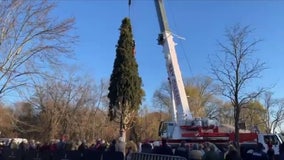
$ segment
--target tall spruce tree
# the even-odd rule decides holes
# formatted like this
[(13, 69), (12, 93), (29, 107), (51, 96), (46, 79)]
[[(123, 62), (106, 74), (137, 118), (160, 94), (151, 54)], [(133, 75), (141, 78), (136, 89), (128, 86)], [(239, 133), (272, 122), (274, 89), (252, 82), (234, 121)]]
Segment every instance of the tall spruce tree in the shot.
[(138, 65), (135, 58), (135, 43), (133, 37), (131, 23), (129, 18), (124, 18), (120, 27), (120, 36), (116, 48), (116, 57), (114, 63), (113, 70), (110, 79), (110, 83), (108, 97), (110, 102), (109, 105), (109, 117), (111, 121), (115, 121), (120, 123), (120, 136), (124, 138), (124, 141), (126, 136), (125, 131), (132, 125), (136, 115), (142, 102), (144, 94), (142, 87), (142, 80), (139, 75), (138, 70)]

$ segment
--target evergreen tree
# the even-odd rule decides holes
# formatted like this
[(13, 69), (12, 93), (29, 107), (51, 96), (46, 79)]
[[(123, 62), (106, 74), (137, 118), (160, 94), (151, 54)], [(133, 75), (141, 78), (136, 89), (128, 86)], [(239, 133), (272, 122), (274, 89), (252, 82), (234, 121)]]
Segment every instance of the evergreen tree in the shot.
[(120, 123), (120, 136), (125, 137), (125, 132), (132, 123), (136, 116), (143, 99), (144, 93), (142, 86), (142, 81), (138, 73), (138, 66), (135, 57), (135, 44), (132, 33), (131, 23), (129, 18), (124, 18), (120, 27), (120, 36), (116, 48), (116, 57), (114, 63), (113, 70), (111, 76), (108, 96), (109, 100), (109, 117), (111, 121), (115, 121)]

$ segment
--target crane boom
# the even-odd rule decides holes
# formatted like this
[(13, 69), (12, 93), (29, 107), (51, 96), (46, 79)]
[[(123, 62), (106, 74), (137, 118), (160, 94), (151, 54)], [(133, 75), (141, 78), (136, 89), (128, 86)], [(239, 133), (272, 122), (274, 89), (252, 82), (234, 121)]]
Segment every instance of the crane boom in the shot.
[(172, 93), (172, 102), (173, 100), (172, 109), (172, 120), (180, 124), (184, 123), (186, 119), (192, 119), (192, 115), (190, 111), (186, 94), (178, 61), (175, 48), (175, 43), (173, 39), (173, 36), (169, 29), (165, 11), (162, 0), (155, 0), (155, 4), (161, 33), (159, 35), (158, 40), (158, 44), (163, 46), (163, 50), (166, 61), (166, 65), (169, 78), (170, 85)]

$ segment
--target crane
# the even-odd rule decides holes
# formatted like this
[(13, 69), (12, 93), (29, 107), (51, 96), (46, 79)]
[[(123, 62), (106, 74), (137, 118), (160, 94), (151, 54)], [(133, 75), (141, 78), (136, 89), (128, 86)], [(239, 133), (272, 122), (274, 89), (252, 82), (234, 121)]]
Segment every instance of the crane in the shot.
[[(173, 35), (170, 30), (169, 27), (163, 2), (163, 0), (155, 0), (155, 4), (161, 33), (158, 36), (158, 44), (163, 47), (164, 56), (166, 61), (166, 65), (168, 76), (168, 78), (171, 90), (172, 103), (171, 110), (171, 114), (172, 120), (170, 121), (160, 123), (159, 135), (163, 138), (178, 139), (186, 139), (189, 137), (184, 135), (192, 135), (192, 133), (196, 134), (196, 131), (199, 131), (203, 129), (214, 129), (214, 132), (218, 130), (216, 121), (205, 118), (195, 118), (193, 117), (189, 107), (184, 85), (181, 72), (179, 65), (175, 47), (176, 44), (173, 39)], [(195, 130), (194, 132), (190, 132), (193, 130)], [(190, 133), (188, 134), (189, 129)]]
[[(163, 5), (163, 0), (154, 0), (160, 28), (161, 33), (158, 36), (158, 44), (163, 47), (164, 56), (166, 61), (166, 66), (168, 75), (168, 79), (170, 84), (172, 100), (172, 107), (171, 111), (172, 117), (171, 121), (164, 121), (160, 123), (159, 134), (161, 138), (166, 138), (171, 146), (173, 147), (177, 145), (182, 141), (186, 141), (188, 143), (212, 142), (217, 143), (225, 143), (226, 144), (231, 141), (234, 141), (234, 131), (222, 130), (223, 128), (219, 125), (217, 121), (204, 117), (193, 117), (189, 107), (180, 69), (176, 53), (175, 46), (176, 45), (173, 39), (173, 35), (169, 28), (167, 19), (165, 9)], [(239, 134), (240, 138), (240, 142), (245, 145), (248, 142), (252, 144), (261, 143), (266, 147), (265, 149), (267, 150), (267, 139), (273, 139), (273, 144), (276, 155), (279, 155), (279, 144), (284, 143), (282, 139), (276, 134), (266, 134), (251, 132), (243, 132)]]

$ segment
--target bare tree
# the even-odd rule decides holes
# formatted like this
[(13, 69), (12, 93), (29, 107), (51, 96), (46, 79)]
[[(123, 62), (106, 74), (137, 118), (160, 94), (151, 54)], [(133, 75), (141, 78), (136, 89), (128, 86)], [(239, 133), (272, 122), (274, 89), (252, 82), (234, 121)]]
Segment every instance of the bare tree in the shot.
[(103, 111), (102, 102), (106, 99), (107, 83), (103, 83), (98, 86), (94, 84), (94, 80), (84, 78), (75, 75), (71, 73), (71, 75), (66, 77), (57, 75), (58, 79), (48, 79), (48, 81), (41, 84), (37, 83), (35, 85), (36, 91), (31, 101), (36, 110), (39, 115), (40, 122), (41, 134), (45, 136), (44, 139), (56, 138), (61, 135), (68, 135), (68, 137), (78, 139), (92, 139), (100, 134), (99, 132), (100, 128), (104, 125), (107, 118), (107, 110)]
[(234, 109), (234, 113), (235, 139), (238, 145), (239, 139), (239, 122), (240, 114), (242, 107), (258, 96), (262, 93), (264, 89), (262, 88), (254, 92), (247, 91), (248, 83), (254, 79), (260, 77), (260, 73), (265, 69), (264, 64), (254, 57), (251, 57), (255, 51), (255, 47), (261, 40), (253, 40), (249, 39), (249, 36), (252, 31), (250, 30), (248, 26), (243, 27), (239, 25), (235, 25), (227, 30), (225, 35), (227, 39), (227, 43), (219, 43), (221, 50), (222, 56), (218, 55), (216, 57), (216, 61), (211, 61), (211, 69), (215, 77), (220, 84), (220, 90), (222, 95), (228, 98)]
[(272, 133), (275, 133), (277, 128), (281, 128), (281, 124), (283, 124), (284, 120), (284, 99), (280, 99), (276, 101), (276, 105), (274, 109), (271, 110), (270, 115), (271, 117), (270, 122), (271, 120), (270, 128)]
[(15, 125), (14, 130), (18, 133), (19, 137), (24, 137), (28, 139), (34, 139), (38, 136), (39, 128), (37, 124), (39, 123), (39, 119), (38, 114), (34, 113), (35, 110), (34, 110), (32, 105), (30, 103), (22, 102), (17, 102), (14, 106), (15, 110), (14, 108), (15, 122), (16, 122)]
[(10, 1), (1, 1), (0, 4), (0, 87), (0, 98), (6, 92), (20, 87), (27, 86), (30, 76), (42, 76), (52, 67), (58, 66), (61, 62), (62, 58), (71, 56), (71, 48), (77, 38), (70, 33), (70, 32), (74, 23), (74, 19), (67, 19), (60, 21), (56, 18), (51, 18), (50, 13), (55, 6), (55, 5), (45, 0), (39, 0), (35, 1), (31, 0), (14, 0)]
[(1, 104), (0, 107), (0, 114), (1, 112), (0, 121), (0, 136), (3, 137), (8, 137), (13, 135), (14, 130), (15, 126), (14, 127), (15, 122), (15, 118), (13, 114), (13, 109), (10, 107), (6, 107), (2, 105), (4, 104)]
[(284, 119), (284, 99), (279, 99), (273, 98), (273, 94), (274, 93), (266, 91), (263, 96), (263, 100), (264, 106), (266, 110), (266, 116), (264, 120), (266, 131), (268, 133), (275, 133), (278, 126), (279, 128), (282, 123), (283, 123)]
[(234, 112), (233, 108), (230, 103), (226, 102), (222, 102), (224, 103), (219, 105), (222, 107), (220, 107), (219, 114), (219, 119), (218, 119), (220, 124), (225, 125), (233, 125), (234, 123), (234, 115), (233, 111)]
[(264, 106), (266, 110), (266, 116), (264, 120), (265, 125), (265, 129), (267, 133), (271, 133), (271, 113), (273, 108), (273, 106), (274, 108), (277, 103), (277, 101), (276, 100), (272, 98), (272, 93), (270, 92), (265, 92), (264, 95), (263, 99), (264, 101)]
[(207, 117), (211, 119), (215, 119), (215, 120), (219, 121), (224, 117), (220, 117), (222, 116), (221, 111), (221, 107), (223, 110), (222, 105), (223, 107), (223, 101), (219, 99), (215, 98), (212, 97), (207, 103), (205, 107), (205, 115), (206, 113), (205, 117)]

